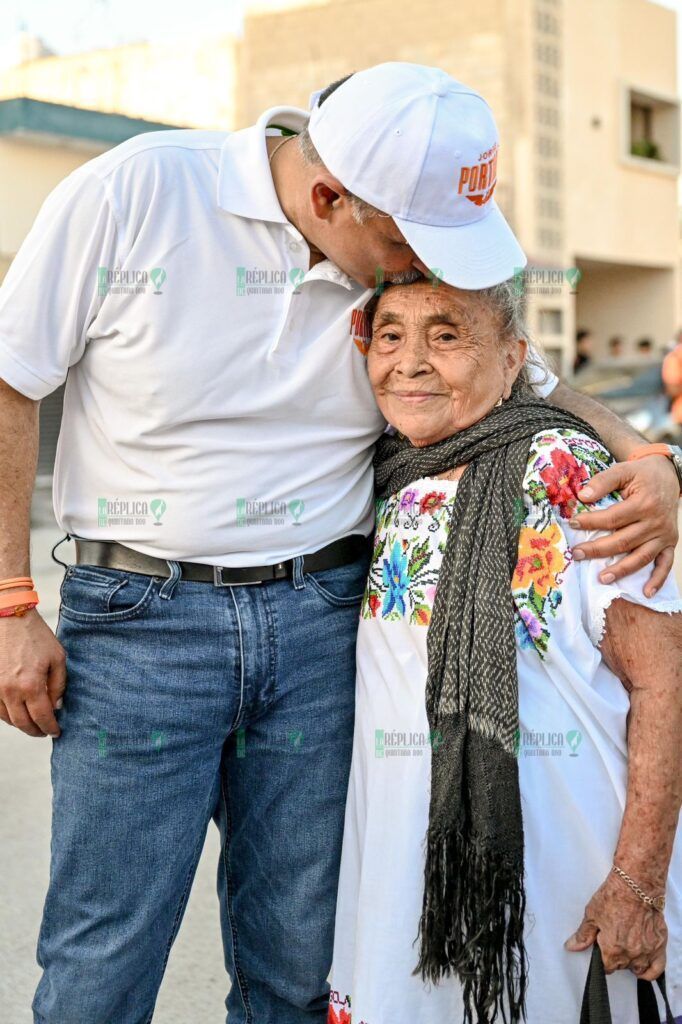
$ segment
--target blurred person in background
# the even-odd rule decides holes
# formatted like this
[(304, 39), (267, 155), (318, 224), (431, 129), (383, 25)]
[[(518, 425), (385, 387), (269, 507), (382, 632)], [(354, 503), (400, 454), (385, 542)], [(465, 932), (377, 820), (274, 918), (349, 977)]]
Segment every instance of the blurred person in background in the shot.
[(682, 329), (677, 332), (675, 347), (665, 357), (662, 368), (662, 377), (665, 390), (671, 401), (671, 418), (676, 425), (680, 438), (682, 438)]
[(613, 336), (609, 339), (608, 346), (608, 354), (611, 359), (621, 359), (624, 353), (624, 342), (622, 336)]
[(649, 338), (644, 337), (638, 340), (636, 344), (636, 349), (638, 356), (647, 359), (651, 359), (654, 354), (654, 348), (653, 341)]
[(591, 332), (586, 329), (579, 329), (576, 334), (576, 354), (573, 369), (575, 374), (586, 368), (592, 362), (593, 344), (593, 337)]

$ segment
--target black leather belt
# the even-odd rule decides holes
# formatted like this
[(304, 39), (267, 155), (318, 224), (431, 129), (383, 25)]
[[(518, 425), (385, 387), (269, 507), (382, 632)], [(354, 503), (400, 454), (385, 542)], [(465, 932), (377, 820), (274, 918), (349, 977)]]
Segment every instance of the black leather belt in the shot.
[[(76, 546), (76, 563), (110, 568), (152, 576), (169, 577), (170, 572), (167, 560), (147, 555), (118, 543), (73, 538)], [(272, 565), (245, 567), (224, 567), (184, 561), (179, 562), (183, 579), (192, 581), (209, 582), (217, 586), (246, 585), (291, 577), (294, 563), (293, 558)], [(313, 553), (303, 556), (303, 571), (310, 573), (336, 567), (353, 562), (364, 554), (370, 554), (371, 536), (352, 534), (335, 541)]]

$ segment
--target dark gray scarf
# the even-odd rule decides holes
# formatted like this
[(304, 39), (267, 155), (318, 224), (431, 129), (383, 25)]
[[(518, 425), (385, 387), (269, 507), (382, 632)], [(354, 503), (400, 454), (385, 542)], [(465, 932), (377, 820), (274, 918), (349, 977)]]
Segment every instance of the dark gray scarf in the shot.
[(532, 435), (545, 430), (572, 427), (599, 441), (593, 429), (582, 420), (535, 397), (528, 386), (517, 381), (508, 400), (475, 425), (427, 447), (417, 448), (400, 435), (383, 435), (377, 444), (374, 462), (377, 497), (390, 496), (417, 479), (469, 464), (458, 485), (427, 638), (428, 670), (425, 700), (430, 729), (442, 742), (432, 747), (431, 791), (423, 905), (419, 929), (422, 944), (415, 973), (436, 983), (441, 976), (456, 973), (463, 986), (466, 1024), (488, 1024), (496, 1019), (498, 1007), (507, 1021), (502, 995), (506, 987), (513, 1024), (526, 1014), (527, 955), (523, 942), (525, 895), (523, 880), (523, 830), (515, 740), (519, 726), (515, 631), (511, 581), (516, 566), (520, 528), (523, 517), (523, 486)]

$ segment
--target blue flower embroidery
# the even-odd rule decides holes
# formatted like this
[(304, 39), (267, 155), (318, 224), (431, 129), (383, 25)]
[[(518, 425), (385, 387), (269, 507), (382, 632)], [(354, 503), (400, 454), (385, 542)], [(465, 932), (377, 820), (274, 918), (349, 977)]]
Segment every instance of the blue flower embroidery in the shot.
[(401, 615), (405, 615), (405, 605), (404, 596), (409, 586), (410, 580), (407, 571), (407, 556), (402, 552), (400, 543), (396, 541), (392, 549), (390, 562), (387, 558), (383, 560), (383, 583), (386, 588), (382, 608), (382, 615), (387, 616), (395, 607)]

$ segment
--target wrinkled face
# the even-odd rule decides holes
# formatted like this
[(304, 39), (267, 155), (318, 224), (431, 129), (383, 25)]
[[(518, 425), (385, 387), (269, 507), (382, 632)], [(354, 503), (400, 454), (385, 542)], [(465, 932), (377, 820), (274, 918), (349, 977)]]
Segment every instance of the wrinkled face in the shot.
[(368, 353), (368, 372), (377, 402), (384, 417), (416, 446), (430, 444), (470, 426), (488, 414), (500, 398), (507, 398), (524, 361), (527, 347), (524, 339), (501, 338), (496, 314), (474, 292), (457, 289), (441, 283), (434, 288), (431, 282), (422, 281), (415, 284), (387, 288), (380, 297), (374, 314), (372, 339)]

